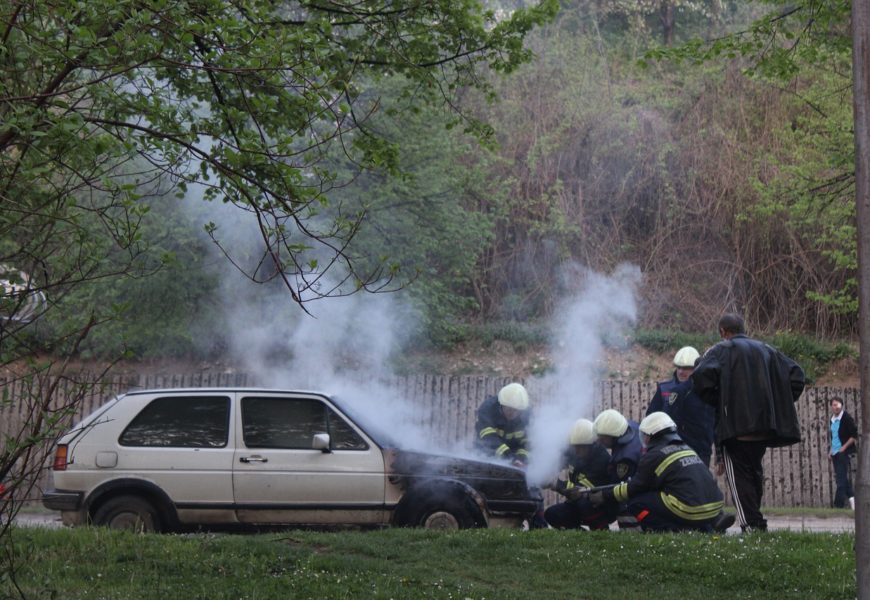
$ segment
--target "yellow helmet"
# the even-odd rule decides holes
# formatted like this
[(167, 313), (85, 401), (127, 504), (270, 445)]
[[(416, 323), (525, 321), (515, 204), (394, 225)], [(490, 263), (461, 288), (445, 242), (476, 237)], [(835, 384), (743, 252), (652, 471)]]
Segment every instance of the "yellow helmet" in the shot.
[(529, 409), (529, 397), (527, 391), (523, 385), (518, 383), (510, 383), (502, 388), (498, 393), (498, 402), (503, 406), (522, 411)]
[(625, 417), (617, 411), (613, 409), (608, 409), (601, 412), (596, 418), (594, 422), (594, 431), (596, 435), (605, 435), (619, 438), (625, 433), (628, 428), (628, 423)]
[(690, 368), (695, 366), (695, 362), (698, 358), (700, 356), (698, 351), (694, 347), (686, 346), (677, 351), (674, 357), (674, 365), (678, 367)]
[(572, 445), (592, 445), (596, 440), (593, 422), (584, 418), (580, 418), (572, 426), (569, 438), (569, 443)]
[(642, 433), (651, 436), (668, 429), (676, 430), (676, 424), (666, 412), (652, 412), (641, 421), (639, 428)]

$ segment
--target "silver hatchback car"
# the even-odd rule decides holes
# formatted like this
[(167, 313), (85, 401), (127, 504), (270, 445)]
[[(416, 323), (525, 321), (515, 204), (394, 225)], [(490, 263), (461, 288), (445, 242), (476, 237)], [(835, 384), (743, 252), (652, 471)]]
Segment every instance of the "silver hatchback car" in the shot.
[(43, 494), (43, 506), (60, 512), (67, 525), (92, 524), (149, 531), (172, 531), (202, 528), (285, 526), (414, 526), (452, 529), (494, 526), (518, 526), (535, 512), (542, 498), (528, 487), (522, 470), (505, 465), (402, 449), (334, 398), (316, 392), (224, 388), (186, 389), (135, 391), (117, 397), (100, 407), (58, 440), (53, 467), (54, 487)]

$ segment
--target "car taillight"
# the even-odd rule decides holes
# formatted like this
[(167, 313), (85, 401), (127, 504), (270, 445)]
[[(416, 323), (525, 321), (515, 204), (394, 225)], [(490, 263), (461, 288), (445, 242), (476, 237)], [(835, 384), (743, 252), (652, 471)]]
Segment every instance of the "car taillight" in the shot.
[(68, 462), (68, 448), (66, 444), (59, 444), (56, 450), (53, 465), (53, 470), (57, 471), (61, 471), (66, 470)]

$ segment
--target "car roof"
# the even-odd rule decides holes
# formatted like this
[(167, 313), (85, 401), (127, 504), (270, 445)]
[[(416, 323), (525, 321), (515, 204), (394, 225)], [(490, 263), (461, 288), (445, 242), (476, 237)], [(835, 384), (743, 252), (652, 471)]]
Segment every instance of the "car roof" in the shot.
[(298, 390), (279, 388), (247, 387), (224, 386), (220, 387), (191, 387), (163, 388), (132, 390), (115, 396), (116, 401), (122, 401), (126, 397), (142, 395), (177, 394), (193, 395), (198, 394), (260, 393), (279, 394), (289, 394), (307, 396), (317, 396), (326, 399), (352, 419), (355, 424), (382, 446), (394, 445), (388, 433), (377, 428), (375, 422), (366, 415), (361, 413), (340, 398), (322, 391)]
[(165, 388), (141, 389), (130, 390), (118, 395), (123, 396), (153, 394), (201, 393), (251, 393), (255, 392), (262, 393), (273, 393), (294, 394), (315, 395), (329, 398), (333, 398), (330, 394), (321, 391), (278, 388), (248, 387), (222, 386), (220, 387), (187, 387)]

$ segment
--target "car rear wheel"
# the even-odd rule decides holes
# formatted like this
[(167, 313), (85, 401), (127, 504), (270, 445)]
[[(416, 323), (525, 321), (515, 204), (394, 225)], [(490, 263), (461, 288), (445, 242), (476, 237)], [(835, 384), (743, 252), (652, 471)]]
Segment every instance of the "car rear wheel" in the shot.
[(105, 502), (94, 514), (93, 521), (96, 525), (103, 526), (113, 529), (126, 530), (151, 533), (160, 531), (160, 521), (154, 506), (146, 500), (137, 496), (118, 496)]

